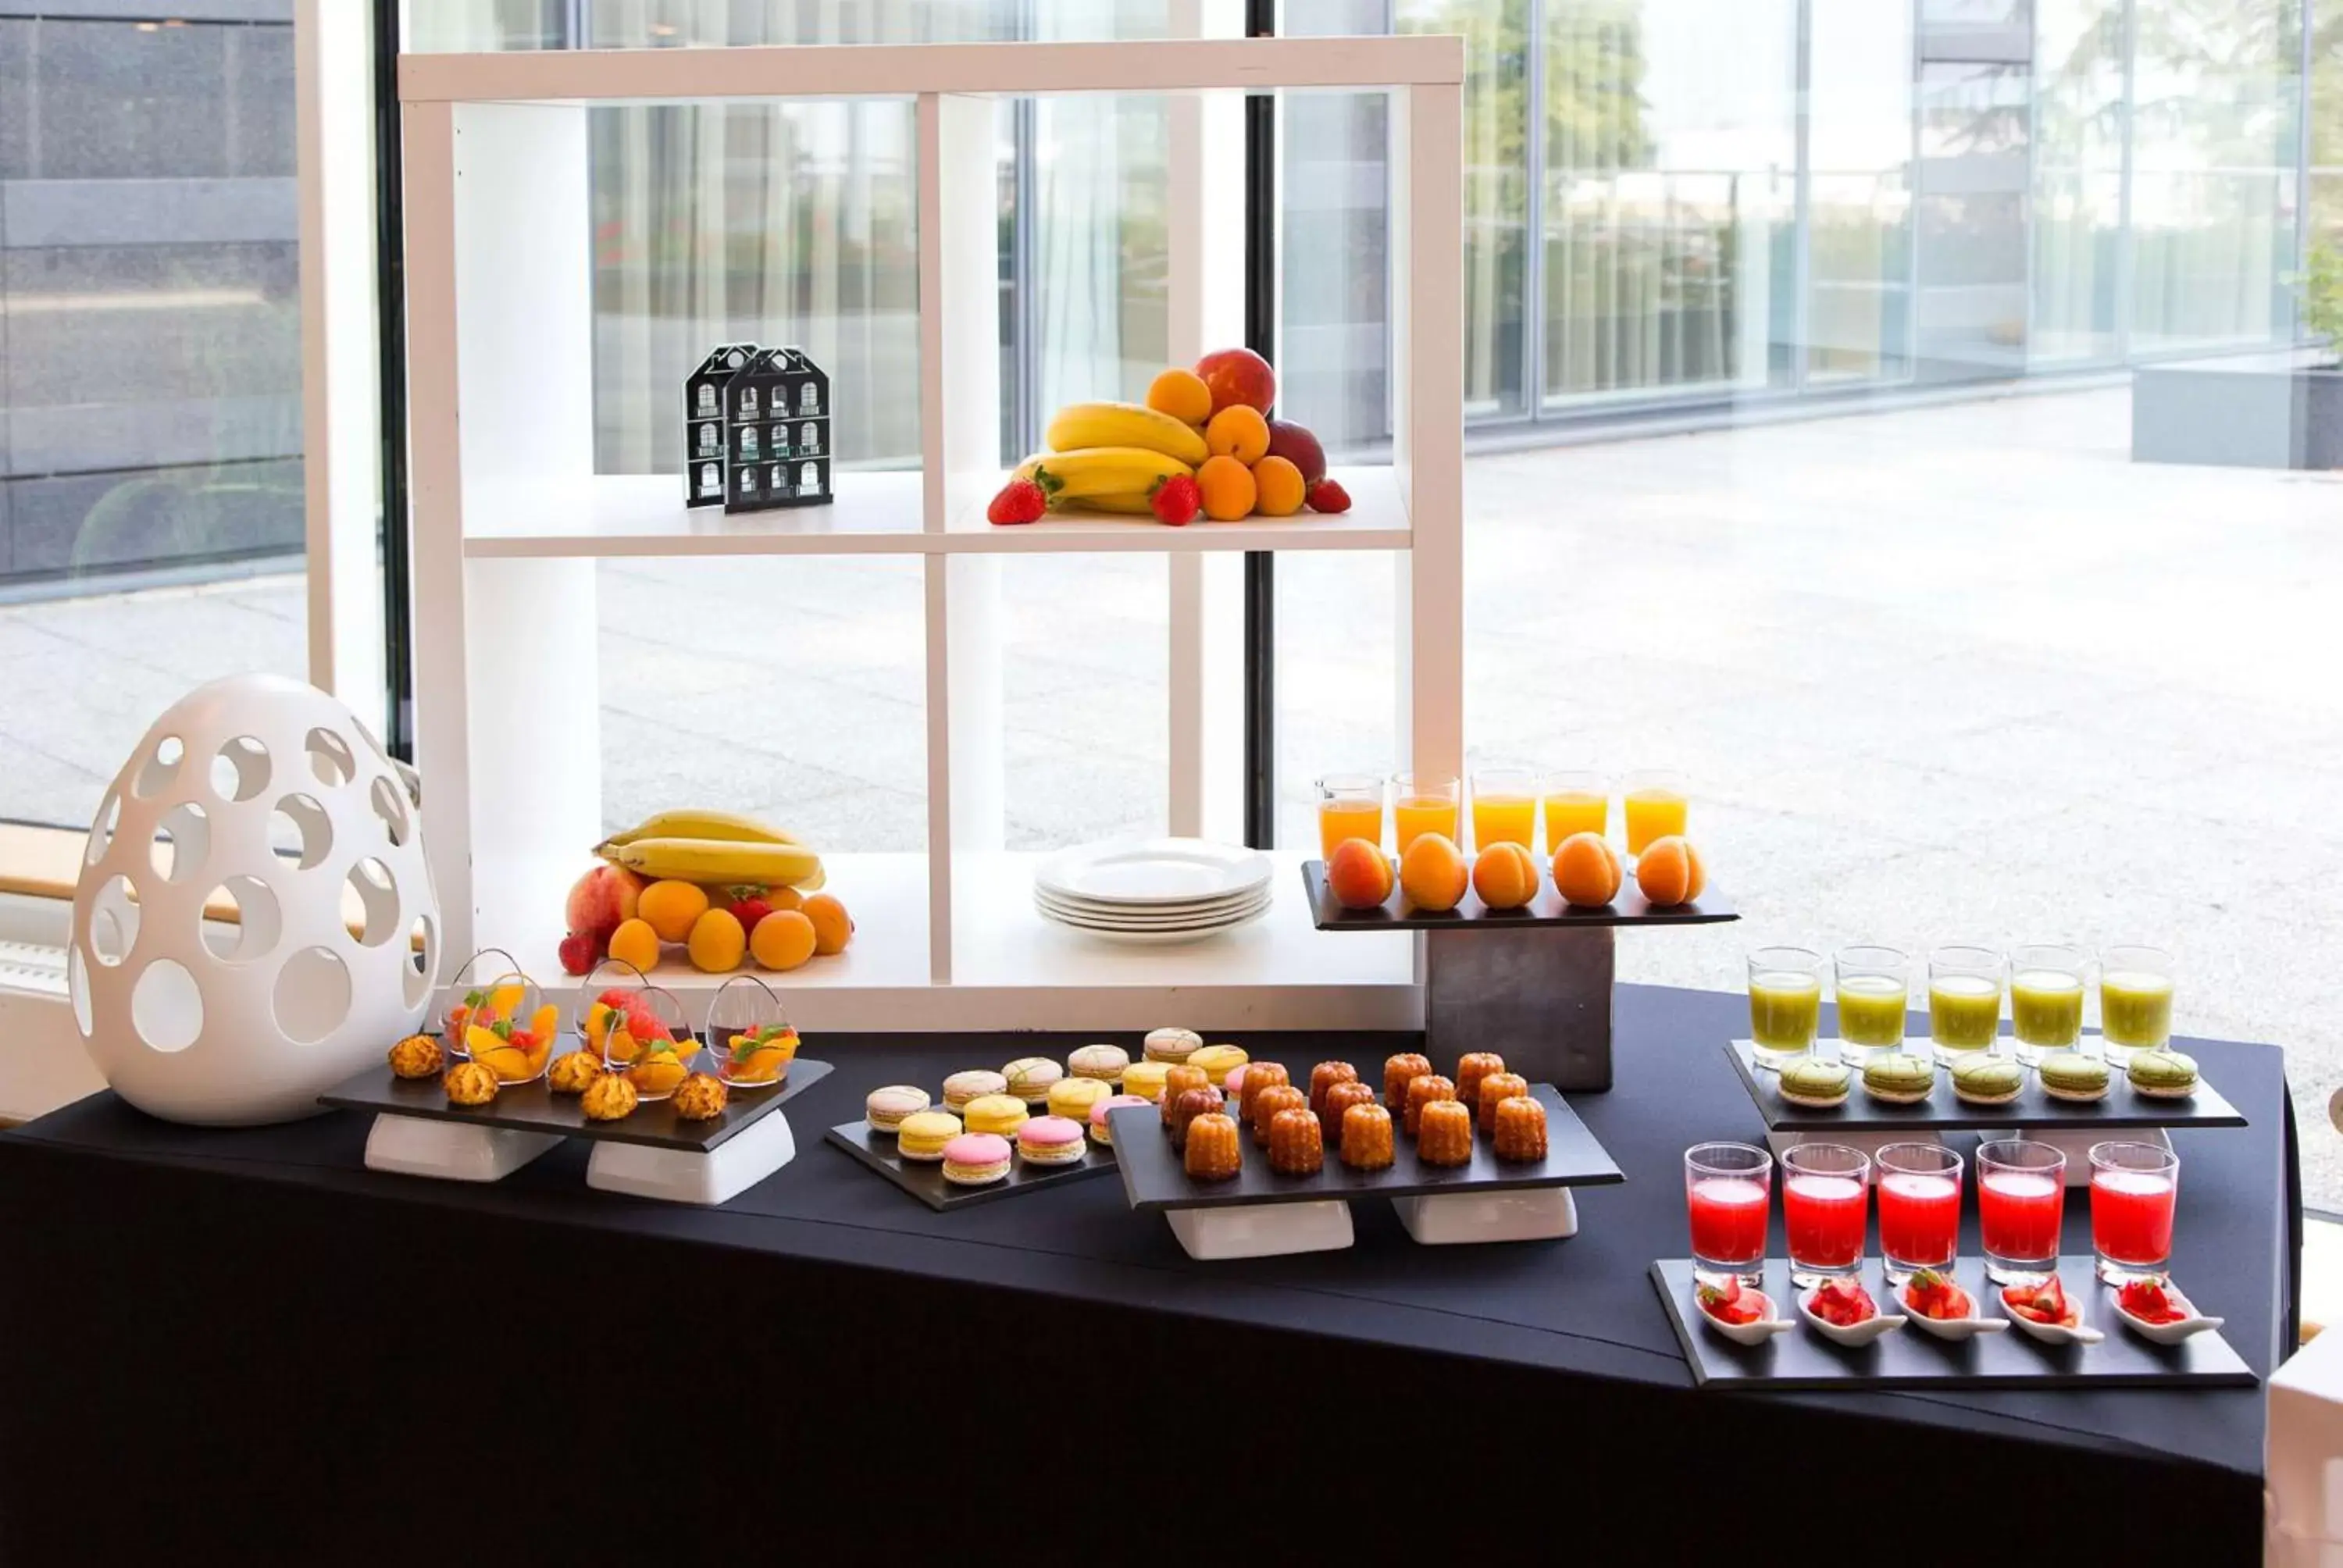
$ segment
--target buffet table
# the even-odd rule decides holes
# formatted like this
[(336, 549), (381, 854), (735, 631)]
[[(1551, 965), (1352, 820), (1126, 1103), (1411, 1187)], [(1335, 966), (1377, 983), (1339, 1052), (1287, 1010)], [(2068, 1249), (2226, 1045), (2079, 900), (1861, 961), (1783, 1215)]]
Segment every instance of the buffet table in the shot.
[[(1696, 1392), (1645, 1269), (1685, 1246), (1681, 1151), (1700, 1138), (1758, 1138), (1760, 1117), (1718, 1048), (1746, 1019), (1741, 997), (1628, 987), (1618, 993), (1615, 1089), (1571, 1100), (1628, 1181), (1579, 1192), (1581, 1234), (1566, 1241), (1435, 1248), (1413, 1245), (1383, 1203), (1359, 1204), (1353, 1250), (1233, 1262), (1196, 1262), (1109, 1177), (939, 1214), (821, 1142), (872, 1088), (1081, 1042), (1054, 1037), (815, 1036), (805, 1050), (838, 1069), (788, 1106), (800, 1151), (779, 1174), (715, 1211), (590, 1191), (570, 1146), (489, 1187), (374, 1174), (360, 1166), (367, 1119), (339, 1112), (286, 1128), (211, 1132), (154, 1122), (103, 1093), (0, 1138), (5, 1385), (0, 1385), (0, 1548), (10, 1561), (147, 1561), (200, 1540), (236, 1539), (246, 1560), (587, 1561), (641, 1549), (672, 1561), (820, 1546), (905, 1561), (907, 1543), (1097, 1543), (1261, 1541), (1282, 1521), (1327, 1553), (1422, 1523), (1442, 1559), (1484, 1545), (1620, 1561), (1703, 1540), (1762, 1558), (1893, 1543), (2244, 1562), (2260, 1539), (2262, 1390), (1797, 1395)], [(2278, 1051), (2267, 1046), (2186, 1042), (2251, 1126), (2175, 1134), (2183, 1167), (2176, 1273), (2264, 1377), (2295, 1323), (2295, 1154)], [(1300, 1070), (1329, 1054), (1377, 1062), (1406, 1037), (1261, 1036), (1228, 1036)], [(2067, 1203), (2066, 1251), (2088, 1251), (2087, 1202)]]

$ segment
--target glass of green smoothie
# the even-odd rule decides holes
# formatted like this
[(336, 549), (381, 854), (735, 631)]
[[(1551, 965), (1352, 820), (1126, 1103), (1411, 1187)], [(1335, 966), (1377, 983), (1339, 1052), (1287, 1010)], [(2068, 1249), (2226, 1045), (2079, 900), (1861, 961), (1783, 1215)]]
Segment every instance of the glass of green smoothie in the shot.
[(2021, 1062), (2035, 1066), (2049, 1051), (2074, 1049), (2079, 1041), (2083, 1020), (2087, 956), (2080, 948), (2061, 944), (2029, 944), (2017, 947), (2011, 953), (2010, 1000), (2016, 1056)]
[(1997, 950), (1974, 945), (1948, 945), (1933, 950), (1929, 957), (1929, 1019), (1931, 1038), (1939, 1064), (1969, 1051), (1994, 1050), (1998, 1040), (2006, 960)]
[(1877, 1052), (1900, 1049), (1905, 1041), (1909, 994), (1910, 959), (1905, 952), (1890, 947), (1857, 944), (1841, 948), (1834, 956), (1838, 1031), (1842, 1060), (1858, 1066)]
[(2164, 950), (2140, 945), (2120, 945), (2105, 948), (2100, 956), (2100, 999), (2105, 1054), (2111, 1066), (2127, 1066), (2133, 1052), (2164, 1048), (2170, 1039), (2174, 973), (2173, 957)]
[(1757, 1063), (1776, 1068), (1812, 1050), (1817, 1032), (1822, 989), (1823, 960), (1819, 954), (1799, 947), (1772, 946), (1752, 950), (1747, 957), (1752, 1039)]

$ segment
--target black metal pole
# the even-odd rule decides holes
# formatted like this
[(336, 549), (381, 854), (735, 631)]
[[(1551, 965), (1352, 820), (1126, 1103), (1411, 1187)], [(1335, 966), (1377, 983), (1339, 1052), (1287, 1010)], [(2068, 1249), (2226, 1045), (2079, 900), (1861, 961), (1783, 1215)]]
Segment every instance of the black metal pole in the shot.
[[(1245, 841), (1258, 849), (1274, 847), (1276, 809), (1274, 734), (1275, 656), (1274, 555), (1251, 550), (1244, 557), (1244, 670)], [(1276, 356), (1275, 195), (1275, 98), (1259, 92), (1245, 99), (1245, 345), (1274, 363)], [(1276, 31), (1276, 0), (1246, 0), (1246, 30), (1248, 36), (1271, 37)]]
[(378, 413), (381, 546), (385, 602), (387, 707), (382, 734), (393, 757), (413, 761), (413, 689), (407, 438), (407, 392), (404, 324), (403, 208), (401, 114), (396, 80), (401, 40), (401, 0), (374, 0), (373, 109), (375, 124)]

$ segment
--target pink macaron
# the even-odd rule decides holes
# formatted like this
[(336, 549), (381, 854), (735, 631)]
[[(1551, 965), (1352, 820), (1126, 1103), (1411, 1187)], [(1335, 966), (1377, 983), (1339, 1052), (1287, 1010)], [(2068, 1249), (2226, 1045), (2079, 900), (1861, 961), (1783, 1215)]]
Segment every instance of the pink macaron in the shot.
[(1240, 1101), (1242, 1083), (1247, 1070), (1247, 1064), (1241, 1064), (1228, 1070), (1222, 1086), (1225, 1099), (1231, 1102)]
[(1101, 1100), (1092, 1106), (1089, 1118), (1090, 1136), (1102, 1146), (1112, 1146), (1109, 1112), (1117, 1108), (1144, 1106), (1154, 1103), (1142, 1096), (1132, 1094), (1119, 1094)]
[(1005, 1178), (1011, 1170), (1011, 1151), (1009, 1141), (994, 1133), (964, 1133), (948, 1141), (943, 1151), (943, 1178), (949, 1182), (963, 1185), (984, 1185)]
[(1047, 1116), (1031, 1119), (1018, 1126), (1018, 1151), (1028, 1163), (1045, 1165), (1068, 1164), (1082, 1160), (1086, 1151), (1083, 1124), (1067, 1117)]

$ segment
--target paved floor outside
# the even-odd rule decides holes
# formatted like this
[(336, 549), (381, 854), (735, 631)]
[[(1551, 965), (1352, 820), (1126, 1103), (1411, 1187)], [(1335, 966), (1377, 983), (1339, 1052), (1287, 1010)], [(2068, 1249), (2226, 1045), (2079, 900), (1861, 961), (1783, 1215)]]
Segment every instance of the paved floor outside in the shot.
[[(2154, 940), (2179, 952), (2183, 1030), (2288, 1046), (2313, 1202), (2343, 1209), (2343, 1148), (2323, 1109), (2343, 1077), (2343, 1020), (2324, 988), (2343, 950), (2343, 477), (2130, 464), (2127, 393), (2101, 390), (1476, 458), (1468, 463), (1468, 729), (1477, 754), (1609, 771), (1666, 766), (1694, 781), (1693, 830), (1745, 916), (1739, 927), (1637, 935), (1622, 945), (1625, 978), (1734, 990), (1747, 945)], [(605, 814), (616, 823), (682, 800), (753, 808), (826, 844), (916, 849), (924, 821), (918, 564), (840, 559), (614, 564), (602, 572)], [(1160, 559), (1092, 557), (1011, 559), (1003, 571), (1011, 837), (1029, 847), (1159, 828), (1163, 807), (1163, 569)], [(0, 739), (12, 763), (0, 815), (80, 821), (151, 715), (198, 679), (246, 668), (298, 670), (304, 625), (295, 580), (0, 609)], [(1307, 835), (1311, 774), (1392, 765), (1393, 573), (1387, 558), (1320, 554), (1280, 562), (1281, 785), (1286, 837)]]

